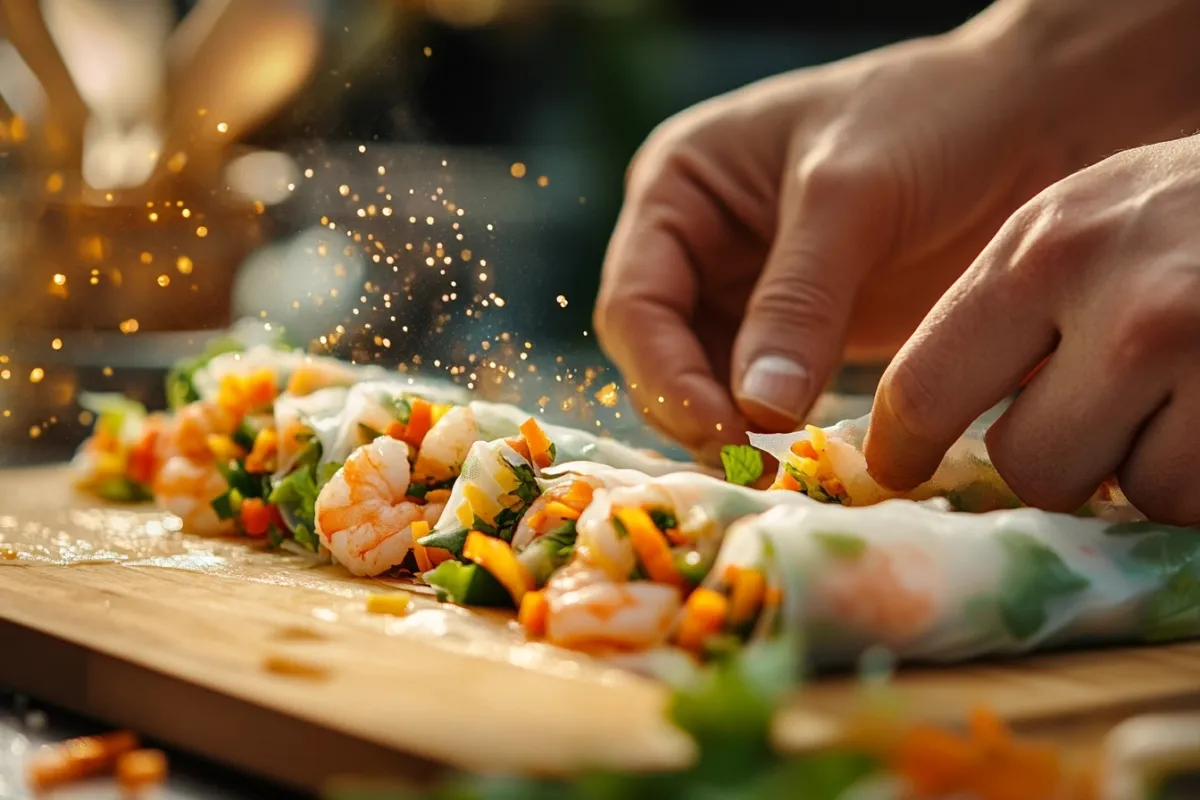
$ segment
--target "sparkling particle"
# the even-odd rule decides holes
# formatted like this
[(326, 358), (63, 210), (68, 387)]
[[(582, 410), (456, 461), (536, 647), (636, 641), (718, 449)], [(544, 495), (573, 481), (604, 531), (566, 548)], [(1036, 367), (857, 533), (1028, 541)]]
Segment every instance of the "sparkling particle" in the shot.
[(193, 262), (187, 255), (182, 255), (177, 258), (176, 263), (177, 270), (182, 274), (191, 274), (193, 270)]
[(435, 220), (432, 216), (430, 216), (425, 219), (427, 225), (433, 225)]
[(358, 148), (358, 152), (361, 154), (366, 152), (367, 149), (365, 145), (360, 145)]
[(338, 187), (339, 194), (342, 196), (348, 196), (350, 192), (350, 188), (347, 184), (343, 184)]
[(113, 369), (109, 366), (107, 366), (102, 368), (102, 374), (106, 377), (111, 377), (113, 374)]
[(219, 122), (216, 127), (219, 133), (226, 133), (228, 130), (228, 124), (224, 122)]
[(31, 370), (29, 377), (30, 383), (39, 383), (44, 379), (45, 375), (44, 369), (40, 367), (36, 367)]
[(386, 168), (382, 165), (377, 168), (377, 173), (382, 176), (386, 174)]
[(39, 426), (34, 425), (30, 427), (29, 432), (29, 436), (36, 439), (41, 436), (42, 431)]
[(153, 255), (149, 252), (141, 252), (139, 259), (142, 264), (151, 264), (153, 260)]
[(544, 188), (549, 185), (549, 180), (548, 176), (542, 175), (537, 178), (537, 185)]
[(139, 328), (139, 323), (134, 317), (121, 322), (119, 328), (122, 333), (129, 334), (136, 333)]
[(150, 222), (156, 222), (160, 216), (156, 212), (152, 212), (148, 214), (148, 218)]
[(0, 379), (7, 380), (11, 379), (11, 372), (9, 369), (0, 370)]
[(189, 208), (184, 208), (181, 212), (182, 218), (190, 218), (191, 212)]
[(60, 350), (63, 345), (62, 338), (54, 338), (51, 343), (52, 350)]
[(61, 191), (64, 185), (64, 180), (62, 174), (57, 172), (55, 172), (47, 177), (45, 185), (46, 191), (53, 194)]
[(307, 168), (304, 172), (305, 178), (312, 178), (314, 174), (313, 168)]
[(722, 423), (716, 423), (715, 427), (717, 431), (722, 431), (723, 427)]
[(157, 277), (156, 281), (159, 286), (164, 288), (170, 285), (170, 279), (169, 275), (165, 274), (161, 274)]
[(615, 382), (610, 382), (597, 391), (595, 395), (596, 400), (603, 406), (609, 408), (615, 407), (618, 402), (618, 390)]
[(423, 48), (423, 54), (427, 57), (431, 57), (433, 52), (431, 47), (427, 46)]
[(64, 286), (67, 280), (65, 275), (60, 273), (53, 274), (53, 283), (58, 286)]
[(556, 297), (556, 301), (560, 307), (565, 308), (568, 306), (568, 301), (565, 296), (560, 294)]
[(525, 164), (521, 162), (515, 162), (510, 169), (510, 174), (515, 178), (523, 178), (527, 172), (527, 168)]
[(196, 230), (197, 237), (202, 238), (206, 237), (208, 234), (208, 228), (205, 226), (199, 226)]

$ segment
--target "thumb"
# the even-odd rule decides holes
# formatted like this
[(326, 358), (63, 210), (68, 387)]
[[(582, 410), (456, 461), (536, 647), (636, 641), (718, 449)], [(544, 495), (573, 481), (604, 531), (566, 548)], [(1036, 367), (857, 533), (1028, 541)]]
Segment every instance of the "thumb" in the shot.
[(791, 431), (803, 420), (840, 364), (847, 328), (861, 281), (875, 256), (872, 243), (880, 240), (879, 230), (871, 231), (869, 221), (874, 216), (870, 204), (849, 202), (851, 181), (826, 191), (816, 192), (817, 185), (800, 185), (781, 205), (780, 222), (762, 273), (751, 296), (733, 349), (733, 395), (744, 417), (762, 431)]

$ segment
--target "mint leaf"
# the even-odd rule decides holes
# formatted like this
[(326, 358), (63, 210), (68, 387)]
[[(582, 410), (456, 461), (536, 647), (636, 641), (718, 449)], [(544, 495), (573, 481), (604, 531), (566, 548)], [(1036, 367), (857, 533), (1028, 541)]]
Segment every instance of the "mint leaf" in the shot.
[(1009, 634), (1018, 641), (1029, 639), (1040, 631), (1049, 618), (1048, 606), (1053, 602), (1085, 590), (1091, 584), (1086, 578), (1071, 570), (1056, 552), (1030, 535), (1014, 531), (1000, 531), (996, 537), (1006, 552), (1008, 560), (1001, 578), (998, 600), (1002, 619)]
[(748, 486), (755, 482), (762, 476), (764, 469), (762, 454), (756, 449), (749, 445), (725, 445), (721, 451), (721, 458), (725, 473), (727, 482), (741, 486)]
[(1180, 569), (1163, 588), (1149, 599), (1144, 610), (1143, 621), (1144, 638), (1149, 642), (1163, 642), (1192, 637), (1200, 630), (1200, 583), (1190, 569)]
[(866, 541), (857, 535), (845, 532), (827, 531), (816, 531), (813, 535), (829, 554), (835, 558), (845, 560), (856, 560), (864, 553), (867, 547)]

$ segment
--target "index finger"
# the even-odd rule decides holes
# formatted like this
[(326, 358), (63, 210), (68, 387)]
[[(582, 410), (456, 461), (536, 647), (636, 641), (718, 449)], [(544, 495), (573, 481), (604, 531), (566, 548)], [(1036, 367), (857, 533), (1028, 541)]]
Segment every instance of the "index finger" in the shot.
[(1009, 223), (938, 302), (890, 364), (877, 388), (864, 448), (869, 472), (879, 483), (894, 490), (909, 490), (932, 477), (947, 450), (975, 420), (1018, 388), (1055, 348), (1058, 332), (1050, 314), (1048, 292), (1012, 280), (1012, 260), (1025, 233), (1019, 225)]
[(719, 210), (701, 188), (690, 181), (677, 178), (662, 178), (636, 193), (625, 203), (606, 256), (594, 324), (602, 347), (618, 366), (638, 407), (654, 426), (699, 456), (713, 459), (720, 444), (744, 437), (745, 423), (735, 409), (729, 390), (717, 378), (704, 347), (693, 329), (699, 286), (689, 252), (720, 245), (712, 240), (724, 226)]

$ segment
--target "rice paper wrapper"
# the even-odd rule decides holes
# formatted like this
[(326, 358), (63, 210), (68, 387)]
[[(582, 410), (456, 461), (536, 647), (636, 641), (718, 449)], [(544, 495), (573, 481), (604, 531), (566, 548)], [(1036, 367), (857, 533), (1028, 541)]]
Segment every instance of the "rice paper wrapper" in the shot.
[[(915, 489), (902, 493), (894, 492), (878, 484), (868, 473), (862, 450), (870, 416), (847, 420), (817, 431), (806, 430), (787, 434), (749, 434), (750, 444), (779, 460), (778, 479), (789, 473), (815, 498), (851, 506), (866, 506), (897, 498), (916, 500), (943, 498), (957, 511), (978, 512), (1020, 508), (1024, 505), (999, 475), (988, 454), (984, 438), (989, 426), (1003, 409), (997, 408), (973, 424), (951, 447), (933, 476)], [(1078, 513), (1084, 516), (1097, 516), (1114, 521), (1142, 519), (1142, 515), (1132, 506), (1116, 486), (1104, 486)], [(807, 441), (820, 456), (817, 462), (794, 452), (793, 446)], [(829, 477), (837, 479), (831, 491)]]
[(776, 615), (760, 617), (755, 636), (770, 636), (782, 629), (801, 634), (815, 666), (850, 666), (867, 648), (884, 646), (902, 661), (949, 662), (1073, 645), (1168, 640), (1193, 637), (1200, 633), (1200, 533), (1141, 521), (1116, 523), (1024, 509), (977, 514), (957, 513), (906, 500), (890, 500), (858, 509), (812, 502), (773, 509), (738, 522), (729, 531), (708, 582), (716, 583), (728, 565), (762, 568), (784, 595)]
[[(697, 464), (671, 460), (648, 451), (638, 449), (615, 440), (601, 437), (586, 431), (545, 423), (538, 419), (539, 424), (555, 445), (558, 463), (586, 461), (599, 463), (622, 469), (636, 470), (648, 475), (662, 475), (677, 472), (709, 472), (705, 468)], [(486, 440), (500, 439), (518, 435), (520, 425), (532, 416), (518, 407), (505, 404), (476, 401), (469, 405), (478, 425), (482, 438)]]

